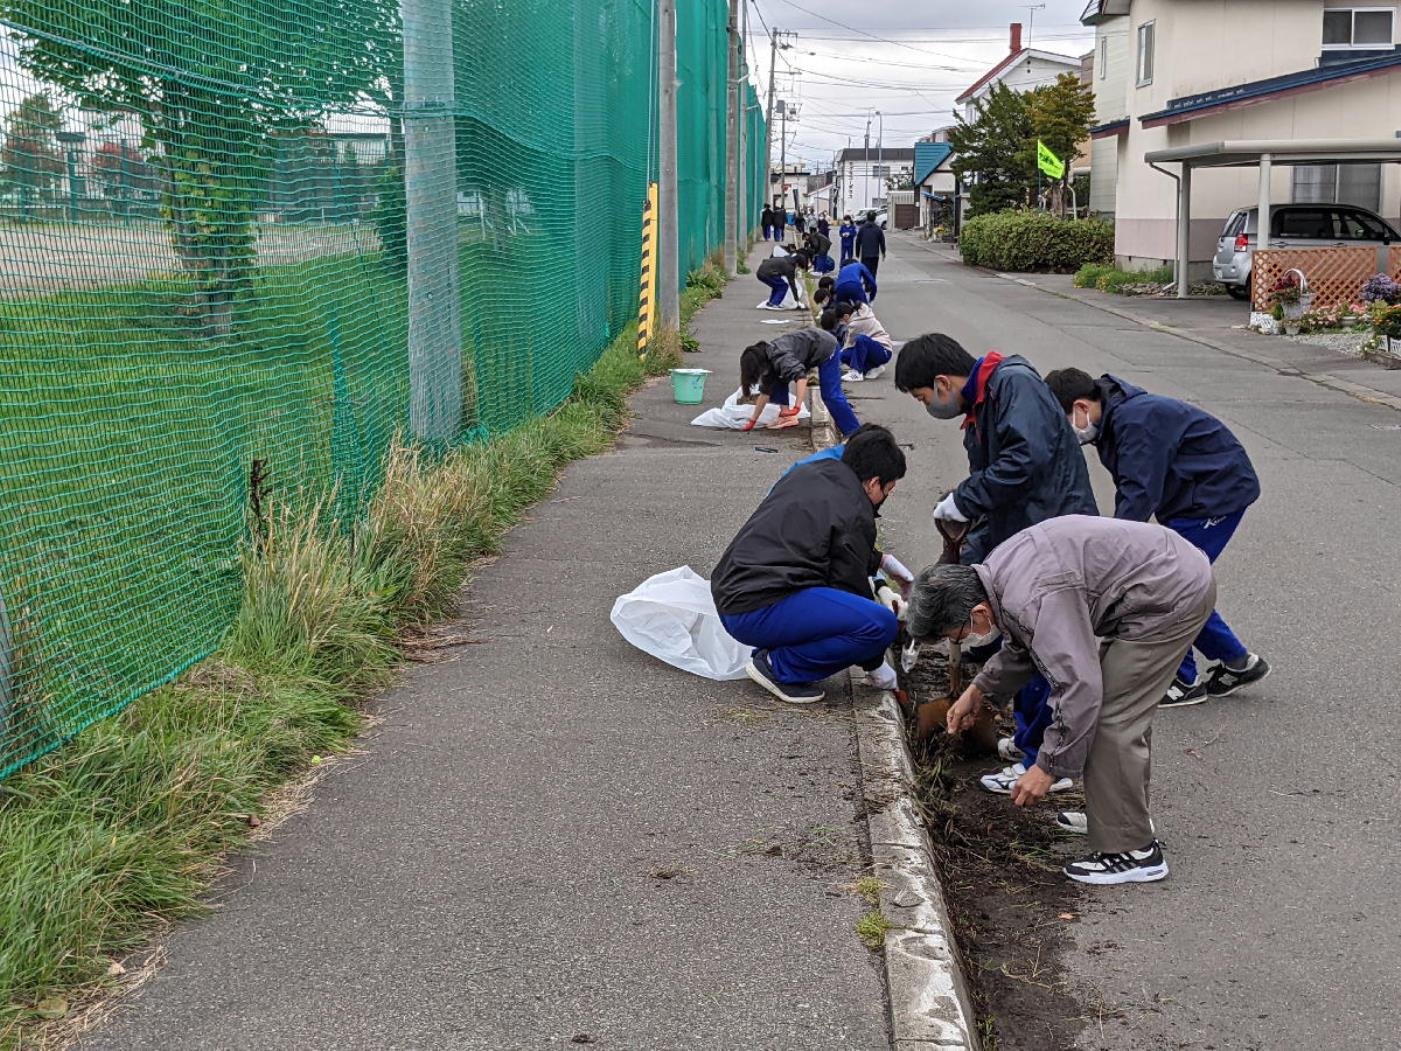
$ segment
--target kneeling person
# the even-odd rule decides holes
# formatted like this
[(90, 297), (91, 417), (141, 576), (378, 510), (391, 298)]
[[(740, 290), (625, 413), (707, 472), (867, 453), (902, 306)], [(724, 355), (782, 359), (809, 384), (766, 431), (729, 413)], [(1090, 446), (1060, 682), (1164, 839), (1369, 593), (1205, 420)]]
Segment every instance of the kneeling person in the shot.
[(825, 696), (819, 683), (854, 664), (874, 673), (871, 684), (892, 689), (895, 677), (884, 656), (898, 634), (897, 616), (872, 598), (870, 579), (883, 564), (902, 577), (903, 566), (877, 550), (876, 512), (906, 472), (905, 457), (888, 430), (871, 426), (849, 440), (840, 460), (823, 460), (798, 467), (777, 483), (725, 551), (712, 576), (712, 593), (723, 625), (735, 639), (756, 649), (746, 670), (752, 679), (778, 698), (791, 703), (811, 703)]
[(1084, 778), (1091, 855), (1064, 866), (1069, 879), (1097, 885), (1165, 879), (1169, 871), (1151, 824), (1148, 801), (1152, 717), (1182, 658), (1214, 608), (1216, 588), (1209, 558), (1180, 535), (1157, 525), (1075, 515), (1047, 520), (1006, 540), (981, 565), (938, 565), (921, 573), (911, 594), (908, 627), (914, 638), (989, 639), (1005, 632), (1005, 642), (948, 712), (948, 731), (955, 734), (971, 726), (985, 697), (1009, 698), (1040, 669), (1051, 684), (1051, 718), (1035, 764), (1020, 777), (1010, 793), (1017, 806), (1041, 801), (1058, 778)]

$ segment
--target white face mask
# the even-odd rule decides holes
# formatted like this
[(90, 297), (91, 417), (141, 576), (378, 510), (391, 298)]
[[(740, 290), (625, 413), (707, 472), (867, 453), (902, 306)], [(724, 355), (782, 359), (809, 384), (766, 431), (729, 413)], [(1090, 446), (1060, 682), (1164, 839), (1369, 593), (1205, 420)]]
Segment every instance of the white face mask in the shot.
[(966, 636), (961, 645), (970, 648), (980, 648), (988, 646), (995, 642), (1002, 634), (1001, 629), (995, 627), (985, 634), (971, 634)]
[(1099, 426), (1092, 422), (1083, 428), (1071, 425), (1080, 445), (1086, 445), (1094, 442), (1098, 436), (1099, 432)]
[(937, 419), (954, 419), (964, 414), (960, 398), (956, 395), (947, 402), (940, 400), (936, 391), (933, 398), (925, 406), (927, 414)]

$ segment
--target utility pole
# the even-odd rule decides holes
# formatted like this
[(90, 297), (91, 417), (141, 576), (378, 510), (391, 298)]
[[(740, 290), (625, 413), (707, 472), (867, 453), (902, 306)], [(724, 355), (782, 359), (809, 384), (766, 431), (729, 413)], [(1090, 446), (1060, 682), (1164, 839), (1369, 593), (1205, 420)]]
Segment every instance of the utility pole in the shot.
[(676, 27), (675, 0), (658, 0), (659, 108), (659, 183), (660, 213), (658, 221), (658, 250), (659, 319), (664, 328), (679, 329), (679, 234), (677, 138)]
[(771, 54), (767, 98), (765, 136), (765, 164), (764, 191), (766, 204), (772, 204), (772, 156), (771, 143), (775, 102), (776, 59), (779, 46), (779, 32), (776, 27), (771, 30)]
[(742, 171), (739, 154), (739, 129), (742, 101), (739, 77), (739, 52), (736, 43), (739, 39), (739, 6), (742, 0), (729, 0), (728, 43), (728, 64), (726, 100), (727, 121), (726, 128), (727, 182), (725, 208), (726, 220), (724, 234), (724, 263), (726, 274), (736, 275), (739, 246), (737, 215), (739, 204), (739, 184)]
[(409, 402), (410, 432), (425, 442), (443, 444), (456, 437), (461, 427), (463, 411), (463, 378), (456, 206), (456, 159), (454, 121), (453, 28), (451, 0), (401, 0), (404, 85), (405, 215), (407, 251)]
[(888, 186), (888, 176), (883, 170), (883, 114), (877, 110), (875, 115), (879, 118), (878, 135), (878, 161), (877, 165), (878, 179), (877, 188), (880, 195), (886, 198), (886, 209), (889, 209), (888, 193), (881, 194), (882, 186), (881, 180), (887, 180), (884, 185)]
[(868, 108), (868, 118), (866, 124), (863, 148), (864, 152), (863, 158), (866, 172), (863, 188), (866, 192), (866, 207), (870, 207), (872, 200), (870, 189), (871, 166), (869, 157), (870, 145), (870, 126), (873, 118), (872, 111)]
[(785, 100), (779, 99), (778, 103), (782, 121), (780, 143), (780, 165), (779, 188), (785, 214), (787, 210), (787, 195), (785, 183), (786, 175), (786, 129), (788, 105)]

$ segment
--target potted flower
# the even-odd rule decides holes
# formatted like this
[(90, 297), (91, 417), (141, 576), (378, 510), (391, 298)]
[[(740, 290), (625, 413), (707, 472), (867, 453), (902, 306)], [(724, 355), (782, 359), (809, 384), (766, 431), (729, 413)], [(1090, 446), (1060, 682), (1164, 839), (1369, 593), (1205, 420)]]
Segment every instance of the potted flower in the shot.
[(1313, 297), (1301, 272), (1297, 270), (1290, 270), (1283, 275), (1270, 290), (1269, 299), (1278, 318), (1284, 322), (1286, 334), (1291, 335), (1298, 334), (1302, 317), (1311, 308)]
[(1366, 281), (1362, 287), (1361, 298), (1362, 302), (1370, 305), (1380, 303), (1391, 305), (1401, 301), (1401, 287), (1387, 275), (1379, 273)]

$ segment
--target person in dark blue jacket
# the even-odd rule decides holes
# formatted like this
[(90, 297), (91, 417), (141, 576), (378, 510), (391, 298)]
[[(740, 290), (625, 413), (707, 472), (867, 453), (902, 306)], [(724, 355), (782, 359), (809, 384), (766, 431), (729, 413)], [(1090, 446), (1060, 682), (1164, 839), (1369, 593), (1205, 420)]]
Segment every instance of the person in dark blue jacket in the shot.
[(877, 287), (874, 275), (863, 263), (856, 261), (847, 262), (838, 272), (833, 293), (834, 299), (863, 303), (874, 303), (877, 293)]
[[(960, 559), (967, 565), (982, 563), (996, 547), (1025, 528), (1062, 515), (1098, 515), (1085, 459), (1061, 408), (1034, 367), (1021, 356), (1004, 357), (995, 350), (976, 360), (950, 336), (930, 333), (905, 343), (896, 360), (895, 385), (924, 404), (928, 413), (936, 419), (961, 419), (970, 475), (937, 505), (934, 518), (968, 527)], [(1051, 725), (1050, 684), (1038, 674), (1018, 693), (1012, 706), (1017, 730), (1012, 740), (999, 743), (999, 754), (1011, 761), (1019, 751), (1023, 760), (981, 779), (984, 789), (1005, 794), (1035, 761), (1046, 729)], [(1069, 780), (1056, 781), (1053, 792), (1071, 788)]]
[(844, 266), (855, 259), (855, 244), (857, 233), (857, 227), (850, 215), (845, 215), (839, 230), (840, 246), (840, 261), (839, 266)]
[(869, 210), (865, 220), (858, 229), (855, 246), (857, 256), (874, 277), (878, 273), (879, 264), (886, 254), (886, 241), (884, 232), (877, 223), (877, 213)]
[[(1078, 368), (1051, 372), (1045, 379), (1082, 443), (1093, 444), (1116, 485), (1115, 518), (1138, 521), (1155, 520), (1183, 536), (1215, 562), (1235, 533), (1247, 508), (1261, 496), (1258, 478), (1244, 447), (1220, 420), (1192, 404), (1149, 393), (1111, 374), (1095, 379)], [(1271, 671), (1266, 661), (1246, 648), (1217, 611), (1213, 613), (1193, 645), (1206, 659), (1218, 662), (1205, 682), (1199, 679), (1193, 650), (1187, 652), (1161, 706), (1169, 707), (1199, 704), (1209, 697), (1221, 697), (1262, 679)]]

